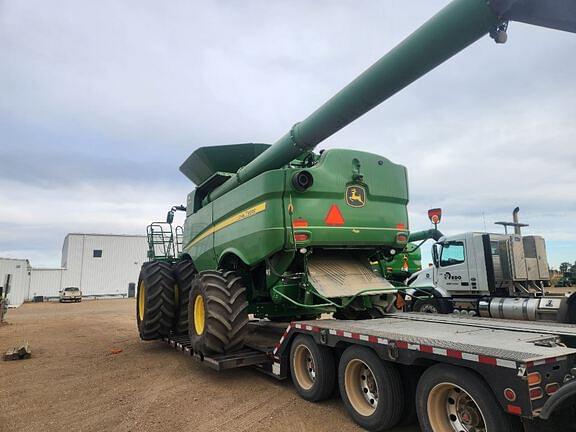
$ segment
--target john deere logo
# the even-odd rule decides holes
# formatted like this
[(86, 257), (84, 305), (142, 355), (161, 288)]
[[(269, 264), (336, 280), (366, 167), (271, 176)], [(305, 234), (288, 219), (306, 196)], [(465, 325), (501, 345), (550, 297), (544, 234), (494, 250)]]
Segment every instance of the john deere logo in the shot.
[(361, 186), (353, 185), (355, 186), (348, 186), (346, 190), (346, 201), (349, 206), (357, 208), (365, 206), (366, 202), (366, 194), (365, 189)]

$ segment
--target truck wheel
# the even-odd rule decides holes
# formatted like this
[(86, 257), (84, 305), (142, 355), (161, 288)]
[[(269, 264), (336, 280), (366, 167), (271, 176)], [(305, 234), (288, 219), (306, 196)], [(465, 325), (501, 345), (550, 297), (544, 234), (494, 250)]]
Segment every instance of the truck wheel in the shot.
[(370, 349), (359, 346), (351, 346), (345, 350), (340, 360), (338, 377), (341, 397), (349, 414), (360, 426), (370, 431), (382, 431), (396, 426), (400, 421), (404, 408), (404, 392), (400, 374), (395, 365), (383, 361)]
[(241, 278), (231, 271), (206, 271), (198, 273), (192, 281), (188, 309), (190, 339), (194, 350), (204, 354), (215, 353), (228, 353), (240, 350), (243, 346), (247, 331), (248, 317), (247, 308), (246, 291)]
[(416, 300), (413, 307), (414, 312), (428, 313), (437, 314), (447, 314), (452, 312), (450, 307), (447, 302), (440, 299), (434, 299), (428, 299)]
[(517, 430), (515, 423), (503, 410), (498, 403), (488, 385), (477, 375), (471, 371), (459, 367), (444, 365), (437, 365), (428, 369), (423, 375), (418, 384), (416, 399), (419, 422), (423, 432), (459, 432), (463, 431), (512, 432)]
[(177, 287), (178, 309), (175, 333), (180, 335), (188, 333), (189, 324), (188, 319), (188, 306), (192, 281), (197, 272), (197, 271), (191, 259), (183, 259), (176, 262), (173, 267), (173, 273), (176, 281)]
[(158, 261), (146, 262), (142, 267), (139, 278), (136, 310), (138, 329), (142, 340), (152, 340), (164, 337), (169, 336), (174, 325), (175, 321), (176, 308), (175, 293), (175, 282), (172, 273), (172, 269), (169, 263)]
[(336, 369), (334, 357), (330, 348), (317, 345), (311, 337), (303, 335), (298, 335), (292, 343), (290, 353), (290, 369), (293, 383), (297, 391), (302, 398), (309, 401), (316, 402), (324, 400), (330, 397), (333, 393), (336, 383)]

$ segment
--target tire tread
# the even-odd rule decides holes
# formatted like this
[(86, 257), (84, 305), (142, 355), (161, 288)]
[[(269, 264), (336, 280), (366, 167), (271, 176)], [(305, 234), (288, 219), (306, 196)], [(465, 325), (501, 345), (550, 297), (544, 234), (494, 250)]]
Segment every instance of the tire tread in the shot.
[(231, 271), (223, 272), (210, 270), (199, 273), (192, 283), (190, 294), (188, 313), (193, 316), (193, 297), (200, 293), (204, 296), (206, 312), (205, 319), (205, 329), (203, 335), (197, 335), (194, 330), (194, 323), (189, 320), (189, 331), (192, 344), (195, 350), (205, 353), (229, 353), (242, 349), (247, 332), (248, 316), (248, 303), (246, 299), (246, 289), (243, 285), (241, 278)]

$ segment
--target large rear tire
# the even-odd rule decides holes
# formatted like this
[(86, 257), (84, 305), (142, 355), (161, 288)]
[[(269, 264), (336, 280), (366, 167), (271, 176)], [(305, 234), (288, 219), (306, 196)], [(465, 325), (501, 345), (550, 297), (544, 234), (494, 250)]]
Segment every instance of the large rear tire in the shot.
[(204, 354), (215, 353), (230, 353), (242, 349), (247, 331), (248, 319), (246, 293), (241, 277), (232, 271), (205, 271), (200, 273), (192, 280), (188, 309), (190, 339), (194, 350)]
[(369, 431), (383, 431), (398, 425), (404, 410), (405, 397), (400, 374), (397, 368), (394, 364), (383, 361), (371, 350), (365, 347), (357, 346), (350, 346), (343, 354), (340, 360), (338, 376), (341, 397), (348, 412), (359, 425)]
[(188, 333), (189, 326), (188, 313), (188, 306), (192, 281), (197, 273), (197, 271), (191, 259), (187, 258), (176, 262), (173, 267), (173, 272), (177, 286), (178, 309), (177, 318), (175, 329), (175, 333), (179, 335), (184, 335)]
[(158, 261), (144, 263), (141, 269), (138, 285), (138, 292), (136, 306), (137, 323), (140, 336), (142, 340), (151, 340), (158, 339), (169, 336), (174, 326), (176, 314), (175, 281), (172, 273), (172, 269), (169, 263)]
[(416, 402), (419, 421), (423, 432), (459, 432), (463, 430), (480, 430), (488, 432), (513, 432), (517, 430), (517, 421), (505, 413), (496, 400), (489, 386), (474, 372), (458, 367), (446, 365), (436, 365), (425, 371), (420, 380), (417, 389)]

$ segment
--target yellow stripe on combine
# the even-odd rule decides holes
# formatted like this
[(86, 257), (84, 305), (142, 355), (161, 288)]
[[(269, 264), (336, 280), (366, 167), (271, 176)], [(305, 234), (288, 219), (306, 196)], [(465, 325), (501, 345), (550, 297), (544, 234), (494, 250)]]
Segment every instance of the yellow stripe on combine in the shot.
[(230, 217), (205, 230), (192, 240), (190, 244), (191, 246), (199, 242), (212, 234), (225, 228), (235, 223), (245, 219), (253, 216), (266, 210), (266, 201), (255, 206), (245, 210)]

